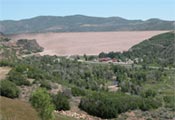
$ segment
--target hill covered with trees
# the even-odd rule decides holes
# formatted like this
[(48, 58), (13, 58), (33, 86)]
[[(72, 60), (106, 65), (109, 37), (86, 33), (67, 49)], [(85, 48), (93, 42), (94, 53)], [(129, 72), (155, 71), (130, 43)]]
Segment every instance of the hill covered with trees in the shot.
[(173, 30), (174, 28), (174, 22), (172, 21), (168, 21), (157, 19), (149, 19), (144, 21), (142, 20), (130, 20), (118, 17), (106, 17), (108, 18), (100, 17), (93, 17), (81, 15), (74, 15), (72, 16), (67, 16), (63, 17), (57, 16), (40, 16), (28, 19), (18, 20), (17, 21), (13, 20), (8, 20), (0, 21), (0, 32), (4, 33), (5, 34), (10, 34), (29, 33), (50, 32), (83, 32), (92, 31), (90, 32), (97, 31), (134, 31), (155, 30)]
[(118, 52), (102, 53), (99, 54), (99, 57), (108, 57), (122, 59), (131, 59), (135, 61), (136, 62), (140, 63), (157, 65), (170, 66), (175, 66), (174, 60), (175, 61), (174, 57), (175, 53), (175, 47), (174, 32), (168, 32), (166, 33), (165, 33), (154, 36), (153, 37), (138, 44), (129, 49), (130, 50), (122, 53)]
[(139, 44), (134, 46), (130, 49), (126, 55), (126, 57), (128, 53), (130, 57), (131, 56), (132, 56), (136, 58), (142, 58), (143, 60), (143, 62), (150, 63), (164, 64), (165, 66), (168, 65), (175, 65), (174, 63), (175, 47), (175, 36), (174, 32), (168, 32), (170, 33), (166, 33), (155, 36), (149, 39), (144, 41)]

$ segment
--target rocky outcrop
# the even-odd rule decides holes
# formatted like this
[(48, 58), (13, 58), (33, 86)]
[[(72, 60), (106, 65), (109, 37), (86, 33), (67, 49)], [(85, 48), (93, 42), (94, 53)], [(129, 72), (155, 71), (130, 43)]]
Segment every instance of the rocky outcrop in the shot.
[(35, 39), (31, 40), (23, 39), (21, 39), (16, 42), (17, 46), (21, 48), (22, 51), (20, 52), (27, 53), (33, 53), (42, 52), (44, 48), (39, 45), (36, 41)]
[(36, 55), (39, 53), (37, 52), (41, 52), (45, 49), (39, 45), (36, 41), (36, 40), (21, 39), (16, 41), (5, 37), (1, 37), (0, 40), (0, 59), (8, 59), (8, 58), (12, 60), (12, 59), (23, 57), (23, 56)]

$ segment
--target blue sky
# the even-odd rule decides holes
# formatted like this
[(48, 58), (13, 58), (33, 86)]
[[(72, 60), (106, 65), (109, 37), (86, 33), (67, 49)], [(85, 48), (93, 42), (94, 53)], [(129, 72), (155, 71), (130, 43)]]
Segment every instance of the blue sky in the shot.
[(168, 20), (175, 20), (175, 0), (0, 0), (0, 20), (5, 20), (10, 19), (17, 20), (27, 18), (29, 18), (42, 15), (65, 16), (70, 15), (79, 14), (91, 16), (100, 16), (102, 17), (117, 16), (129, 19), (141, 19), (145, 20), (151, 18), (158, 18)]

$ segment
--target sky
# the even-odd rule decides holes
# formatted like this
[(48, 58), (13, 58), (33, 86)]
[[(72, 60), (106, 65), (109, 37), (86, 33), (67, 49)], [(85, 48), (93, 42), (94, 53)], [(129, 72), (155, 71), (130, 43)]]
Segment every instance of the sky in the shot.
[(0, 0), (0, 20), (17, 20), (29, 18), (39, 16), (44, 16), (48, 15), (53, 16), (65, 16), (78, 14), (91, 16), (104, 17), (108, 17), (115, 16), (122, 17), (128, 19), (139, 19), (146, 20), (152, 18), (157, 18), (167, 20), (175, 20), (175, 0)]

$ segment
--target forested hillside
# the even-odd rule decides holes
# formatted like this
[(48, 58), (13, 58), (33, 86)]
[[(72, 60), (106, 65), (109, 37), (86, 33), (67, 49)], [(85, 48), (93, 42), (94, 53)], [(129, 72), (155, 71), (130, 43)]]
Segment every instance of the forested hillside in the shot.
[(63, 17), (57, 16), (40, 16), (28, 19), (18, 20), (16, 21), (12, 20), (8, 20), (0, 21), (0, 32), (3, 32), (4, 34), (8, 34), (29, 33), (50, 32), (83, 32), (92, 31), (90, 32), (97, 31), (130, 31), (159, 30), (173, 30), (174, 28), (173, 21), (168, 21), (157, 19), (149, 19), (144, 21), (142, 20), (128, 20), (123, 18), (117, 17), (110, 17), (106, 18), (102, 17), (94, 17), (79, 15), (74, 15), (72, 16), (67, 16)]
[(165, 33), (157, 35), (136, 45), (129, 49), (130, 50), (122, 53), (116, 52), (111, 52), (106, 54), (104, 53), (99, 54), (99, 57), (105, 57), (103, 56), (110, 57), (114, 57), (120, 59), (130, 59), (135, 60), (140, 63), (156, 65), (171, 66), (175, 66), (175, 62), (174, 64), (175, 58), (175, 41), (174, 32), (167, 32), (169, 33)]
[[(142, 58), (143, 60), (143, 62), (150, 63), (154, 63), (168, 65), (175, 65), (174, 63), (175, 59), (174, 57), (175, 53), (175, 39), (174, 32), (168, 32), (170, 33), (166, 33), (155, 36), (149, 39), (144, 41), (139, 44), (132, 47), (128, 52), (129, 56), (137, 58)], [(126, 54), (127, 56), (127, 53)]]

